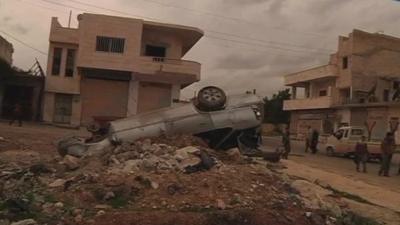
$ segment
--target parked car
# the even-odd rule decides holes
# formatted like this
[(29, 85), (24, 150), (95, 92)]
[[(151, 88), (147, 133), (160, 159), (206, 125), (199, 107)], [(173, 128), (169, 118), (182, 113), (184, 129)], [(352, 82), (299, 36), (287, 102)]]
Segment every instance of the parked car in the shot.
[[(130, 142), (147, 137), (155, 137), (163, 135), (186, 134), (192, 134), (201, 138), (207, 142), (210, 147), (217, 149), (228, 149), (242, 144), (250, 148), (256, 148), (258, 143), (261, 130), (260, 128), (263, 117), (263, 101), (257, 95), (251, 94), (246, 94), (230, 96), (226, 96), (223, 90), (217, 87), (209, 86), (200, 90), (196, 98), (188, 103), (182, 103), (174, 106), (140, 114), (131, 117), (110, 122), (106, 130), (101, 129), (101, 138), (97, 137), (88, 142), (73, 137), (64, 139), (59, 142), (58, 147), (60, 154), (64, 154), (81, 155), (92, 149), (103, 149), (108, 146), (117, 144), (123, 142)], [(90, 131), (96, 134), (96, 126), (91, 126)]]
[[(361, 140), (361, 136), (367, 136), (364, 128), (355, 126), (348, 126), (346, 127), (342, 127), (339, 129), (332, 135), (327, 138), (326, 149), (327, 154), (332, 156), (335, 155), (349, 156), (353, 156), (356, 143)], [(381, 159), (381, 155), (380, 142), (378, 141), (368, 141), (367, 143), (369, 154), (370, 159)]]

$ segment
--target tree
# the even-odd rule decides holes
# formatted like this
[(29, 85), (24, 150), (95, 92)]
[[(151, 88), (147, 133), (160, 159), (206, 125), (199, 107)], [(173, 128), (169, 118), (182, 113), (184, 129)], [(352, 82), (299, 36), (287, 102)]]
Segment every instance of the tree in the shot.
[(269, 123), (276, 124), (285, 123), (289, 123), (290, 119), (290, 112), (284, 111), (283, 110), (283, 101), (285, 100), (289, 100), (291, 96), (289, 88), (284, 90), (282, 90), (275, 94), (274, 93), (271, 99), (267, 97), (264, 98), (264, 122)]

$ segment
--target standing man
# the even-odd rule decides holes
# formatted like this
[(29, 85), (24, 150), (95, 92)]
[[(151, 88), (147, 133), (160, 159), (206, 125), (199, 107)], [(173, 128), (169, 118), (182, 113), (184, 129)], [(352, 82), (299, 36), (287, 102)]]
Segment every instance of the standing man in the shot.
[(283, 160), (284, 159), (288, 159), (288, 156), (291, 150), (290, 143), (290, 136), (289, 127), (286, 127), (282, 137), (282, 143), (284, 147), (284, 151), (282, 155)]
[(316, 154), (317, 150), (318, 150), (317, 147), (319, 139), (319, 133), (318, 131), (313, 129), (311, 141), (311, 148), (312, 154)]
[(385, 137), (381, 144), (381, 155), (382, 153), (381, 167), (379, 171), (379, 175), (382, 176), (382, 175), (387, 177), (389, 176), (391, 161), (392, 157), (395, 147), (395, 141), (393, 133), (389, 132), (388, 132)]
[(18, 123), (21, 128), (22, 124), (22, 114), (23, 116), (22, 110), (22, 106), (18, 103), (16, 103), (13, 108), (13, 109), (12, 113), (13, 111), (12, 119), (9, 124), (10, 125), (11, 125), (16, 121), (14, 120), (18, 120)]
[(305, 141), (305, 152), (307, 153), (309, 148), (311, 147), (311, 142), (313, 130), (310, 125), (309, 127), (308, 125), (307, 129)]
[(360, 172), (359, 167), (361, 163), (363, 166), (363, 172), (365, 173), (367, 172), (366, 168), (366, 164), (368, 160), (369, 154), (367, 146), (367, 143), (365, 142), (366, 138), (367, 137), (363, 136), (361, 137), (361, 141), (356, 143), (354, 153), (355, 151), (355, 156), (354, 160), (356, 164), (356, 168), (357, 172)]

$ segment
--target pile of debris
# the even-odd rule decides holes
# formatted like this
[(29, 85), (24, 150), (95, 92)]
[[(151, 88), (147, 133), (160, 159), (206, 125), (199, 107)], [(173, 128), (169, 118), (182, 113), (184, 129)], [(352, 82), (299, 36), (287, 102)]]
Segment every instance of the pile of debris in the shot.
[(32, 165), (17, 165), (9, 161), (1, 166), (0, 183), (0, 224), (156, 224), (187, 224), (187, 220), (194, 224), (293, 224), (306, 225), (335, 224), (334, 214), (324, 211), (319, 211), (317, 207), (312, 207), (303, 199), (301, 190), (286, 176), (274, 171), (281, 166), (274, 163), (268, 163), (261, 158), (252, 158), (241, 155), (239, 149), (233, 149), (226, 152), (218, 152), (206, 147), (202, 141), (194, 137), (186, 135), (139, 140), (108, 149), (101, 155), (89, 155), (79, 158), (69, 155), (62, 157), (56, 156), (50, 161), (42, 162), (35, 160)]
[[(215, 157), (210, 156), (211, 150), (204, 147), (181, 144), (182, 145), (169, 145), (164, 142), (170, 142), (171, 137), (162, 139), (158, 138), (156, 142), (150, 139), (141, 140), (131, 143), (124, 143), (103, 155), (102, 157), (107, 165), (111, 166), (114, 171), (120, 170), (120, 172), (133, 173), (137, 173), (141, 171), (150, 172), (158, 172), (181, 171), (187, 173), (191, 173), (203, 170), (207, 170), (216, 165), (217, 161)], [(182, 138), (183, 142), (193, 144), (194, 141)]]

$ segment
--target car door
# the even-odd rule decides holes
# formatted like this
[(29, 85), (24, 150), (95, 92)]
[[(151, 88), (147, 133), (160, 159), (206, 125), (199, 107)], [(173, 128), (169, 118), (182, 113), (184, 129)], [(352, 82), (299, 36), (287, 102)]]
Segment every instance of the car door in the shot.
[(346, 153), (346, 152), (348, 148), (348, 143), (349, 131), (350, 130), (346, 129), (344, 130), (343, 131), (343, 135), (341, 139), (340, 139), (336, 148), (336, 151), (334, 152), (341, 153)]

